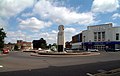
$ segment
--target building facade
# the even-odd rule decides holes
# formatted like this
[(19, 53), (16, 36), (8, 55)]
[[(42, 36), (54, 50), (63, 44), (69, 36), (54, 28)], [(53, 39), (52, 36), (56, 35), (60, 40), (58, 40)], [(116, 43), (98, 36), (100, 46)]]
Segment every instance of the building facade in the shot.
[(9, 44), (8, 42), (8, 44), (4, 44), (4, 49), (9, 49), (7, 50), (13, 51), (15, 46), (15, 44), (13, 43)]
[[(107, 23), (109, 24), (103, 24), (99, 25), (89, 26), (86, 28), (88, 29), (81, 32), (82, 34), (80, 38), (82, 38), (81, 41), (82, 42), (75, 42), (77, 43), (81, 43), (78, 45), (82, 46), (82, 48), (86, 50), (89, 49), (94, 49), (105, 50), (109, 48), (110, 49), (120, 49), (120, 27), (113, 27), (112, 23)], [(73, 45), (76, 43), (71, 44)], [(72, 40), (74, 41), (73, 38)], [(77, 48), (79, 48), (78, 46)]]
[(33, 48), (34, 50), (38, 50), (40, 48), (45, 49), (47, 45), (46, 39), (45, 41), (42, 37), (40, 40), (33, 40), (32, 44), (33, 42)]
[(82, 33), (79, 33), (79, 34), (72, 36), (72, 49), (75, 50), (83, 48), (82, 47)]
[(25, 51), (33, 49), (33, 45), (32, 42), (28, 42), (21, 40), (17, 40), (18, 49), (21, 50)]
[(71, 44), (71, 40), (70, 42), (66, 42), (65, 45), (66, 50), (69, 49), (67, 50), (71, 49), (72, 45)]

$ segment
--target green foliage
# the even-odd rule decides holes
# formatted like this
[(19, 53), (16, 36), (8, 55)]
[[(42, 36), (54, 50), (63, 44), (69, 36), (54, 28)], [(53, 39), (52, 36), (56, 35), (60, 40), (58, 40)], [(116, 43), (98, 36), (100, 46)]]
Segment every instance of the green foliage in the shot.
[(55, 43), (53, 43), (52, 47), (53, 45), (56, 49), (57, 48), (57, 44)]
[(58, 49), (54, 46), (53, 46), (49, 49), (52, 51), (56, 52), (57, 50)]
[(18, 45), (15, 45), (14, 50), (18, 50)]
[(45, 40), (42, 38), (38, 40), (33, 40), (33, 48), (38, 49), (38, 48), (45, 49), (47, 48), (47, 45), (46, 40)]
[(43, 39), (45, 38), (41, 38), (39, 41), (40, 48), (45, 49), (47, 48), (47, 45), (46, 40)]
[(53, 45), (48, 45), (50, 46), (50, 50), (56, 52), (57, 50), (57, 44), (55, 43), (51, 44)]
[(0, 28), (0, 49), (1, 51), (4, 47), (4, 38), (6, 37), (6, 33), (5, 33), (3, 28)]
[(46, 49), (47, 45), (46, 47), (46, 43), (42, 43), (41, 46), (42, 49)]
[(48, 48), (51, 48), (53, 46), (50, 44), (49, 43)]

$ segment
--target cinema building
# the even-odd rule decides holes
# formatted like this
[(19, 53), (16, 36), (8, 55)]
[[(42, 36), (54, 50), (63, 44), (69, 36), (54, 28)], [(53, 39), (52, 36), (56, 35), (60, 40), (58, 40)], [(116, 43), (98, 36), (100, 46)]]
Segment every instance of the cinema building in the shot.
[(120, 49), (120, 27), (113, 27), (112, 23), (107, 23), (109, 24), (103, 24), (99, 25), (89, 26), (88, 25), (87, 30), (85, 30), (78, 34), (73, 36), (72, 39), (72, 49), (85, 49), (83, 50), (92, 49), (104, 50), (109, 49)]

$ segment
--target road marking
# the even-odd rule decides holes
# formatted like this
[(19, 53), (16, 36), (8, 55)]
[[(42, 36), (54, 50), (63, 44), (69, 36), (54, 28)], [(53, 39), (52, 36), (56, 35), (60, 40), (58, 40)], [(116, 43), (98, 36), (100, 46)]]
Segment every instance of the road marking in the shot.
[(95, 76), (93, 74), (87, 73), (85, 74), (88, 76)]
[(1, 68), (4, 66), (0, 65), (0, 69)]

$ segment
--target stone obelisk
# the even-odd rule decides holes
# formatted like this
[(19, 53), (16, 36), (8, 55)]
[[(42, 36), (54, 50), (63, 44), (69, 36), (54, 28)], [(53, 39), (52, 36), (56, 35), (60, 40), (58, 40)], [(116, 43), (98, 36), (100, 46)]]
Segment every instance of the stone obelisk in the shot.
[(58, 49), (57, 47), (58, 51), (59, 52), (63, 52), (64, 50), (65, 43), (64, 40), (65, 39), (64, 36), (64, 26), (63, 25), (59, 25), (58, 30), (59, 30), (58, 35), (57, 41)]

